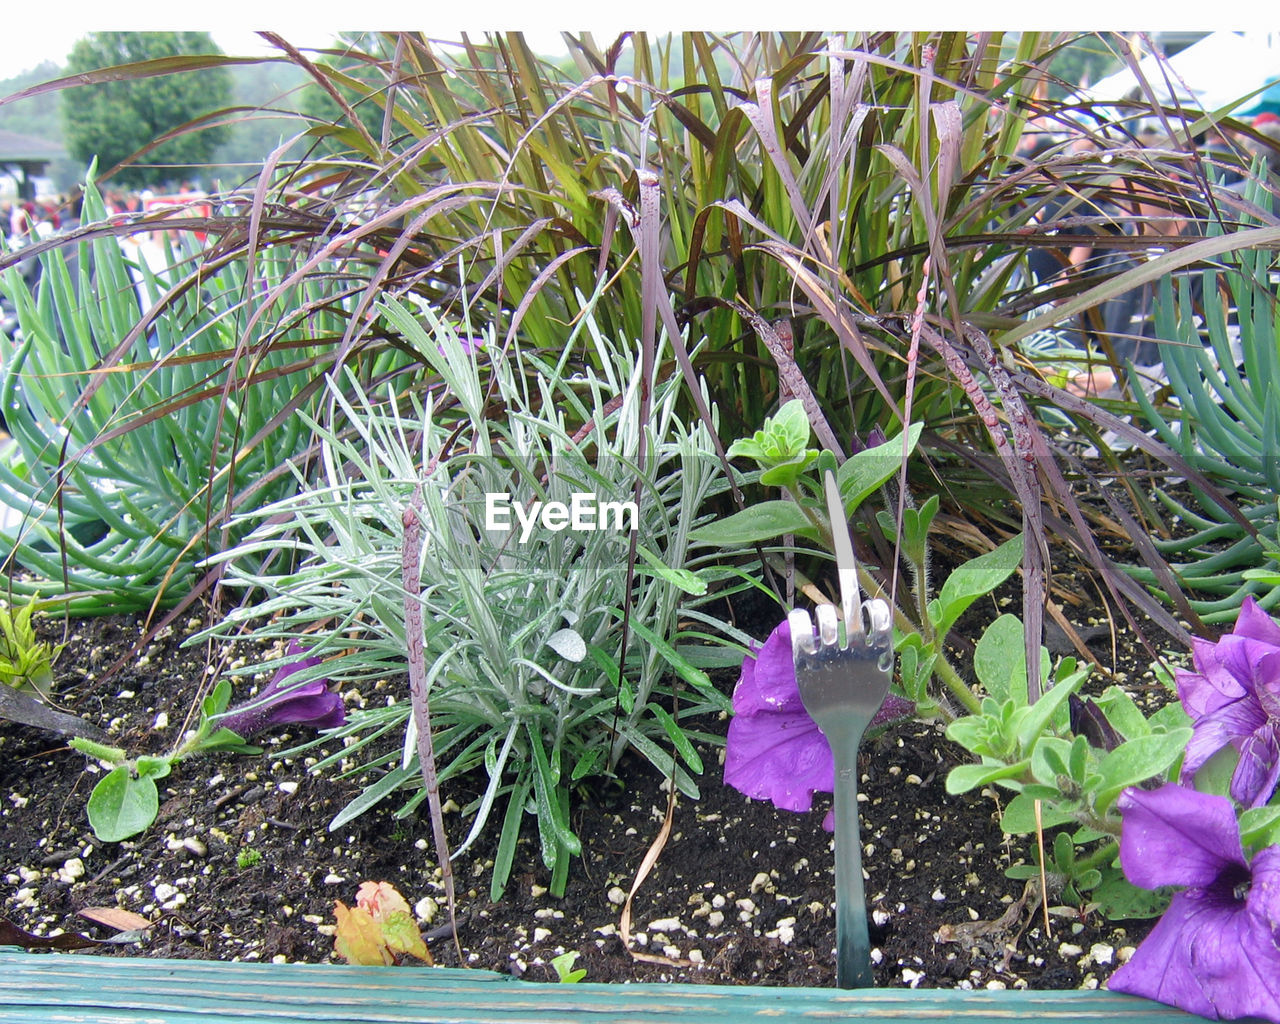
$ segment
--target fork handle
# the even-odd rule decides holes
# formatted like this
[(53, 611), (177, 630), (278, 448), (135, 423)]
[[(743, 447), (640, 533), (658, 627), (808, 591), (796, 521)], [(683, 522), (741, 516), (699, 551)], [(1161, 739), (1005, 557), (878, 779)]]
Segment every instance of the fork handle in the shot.
[(857, 736), (849, 744), (832, 742), (836, 770), (834, 800), (837, 961), (837, 986), (846, 989), (873, 986), (862, 863), (857, 785)]

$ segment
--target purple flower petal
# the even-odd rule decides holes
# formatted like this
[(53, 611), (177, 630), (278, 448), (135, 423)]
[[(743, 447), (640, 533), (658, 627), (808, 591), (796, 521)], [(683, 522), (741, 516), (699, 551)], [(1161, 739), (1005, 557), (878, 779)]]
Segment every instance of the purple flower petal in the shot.
[(779, 711), (788, 712), (804, 710), (796, 681), (789, 625), (784, 619), (774, 630), (758, 650), (744, 659), (741, 677), (733, 696), (735, 715)]
[(341, 695), (331, 692), (325, 679), (312, 679), (304, 683), (290, 682), (289, 676), (321, 664), (318, 656), (306, 656), (306, 650), (295, 640), (287, 646), (287, 655), (295, 659), (280, 668), (256, 698), (229, 710), (218, 720), (218, 724), (246, 738), (273, 726), (287, 724), (304, 724), (320, 730), (336, 728), (346, 723), (345, 709)]
[(1280, 780), (1280, 738), (1276, 724), (1272, 722), (1257, 729), (1241, 744), (1239, 761), (1232, 778), (1230, 790), (1232, 798), (1246, 807), (1258, 807), (1267, 803)]
[(1256, 855), (1251, 865), (1245, 865), (1234, 810), (1227, 799), (1167, 785), (1154, 792), (1128, 788), (1117, 803), (1124, 815), (1121, 849), (1121, 863), (1131, 882), (1150, 888), (1158, 884), (1188, 884), (1192, 887), (1174, 897), (1168, 909), (1130, 961), (1112, 975), (1108, 988), (1158, 1000), (1213, 1019), (1257, 1016), (1280, 1022), (1280, 846), (1272, 846)]
[(1244, 637), (1262, 642), (1276, 648), (1280, 648), (1280, 624), (1276, 623), (1258, 604), (1255, 598), (1248, 596), (1243, 601), (1232, 635)]
[(1186, 752), (1180, 777), (1184, 783), (1193, 780), (1198, 769), (1229, 743), (1241, 754), (1231, 781), (1231, 794), (1237, 801), (1251, 807), (1263, 806), (1272, 796), (1280, 779), (1280, 627), (1250, 598), (1245, 599), (1232, 633), (1213, 643), (1201, 640), (1194, 641), (1195, 672), (1179, 671), (1175, 676), (1182, 704), (1193, 720), (1193, 735)]
[(1227, 865), (1245, 865), (1233, 805), (1224, 797), (1209, 795), (1169, 783), (1155, 790), (1126, 788), (1115, 804), (1124, 816), (1119, 858), (1125, 875), (1134, 884), (1150, 890), (1165, 885), (1200, 886), (1212, 884)]
[(1175, 679), (1180, 700), (1188, 714), (1194, 719), (1213, 712), (1224, 705), (1247, 696), (1247, 691), (1222, 663), (1217, 645), (1194, 637), (1192, 642), (1195, 671), (1175, 670)]
[(1271, 719), (1280, 720), (1280, 652), (1262, 658), (1255, 682), (1254, 694), (1266, 715)]
[[(734, 717), (729, 726), (723, 780), (753, 799), (769, 800), (782, 810), (807, 811), (812, 807), (814, 793), (834, 791), (834, 762), (829, 743), (805, 710), (796, 680), (789, 624), (785, 619), (758, 649), (744, 658), (741, 675), (733, 695)], [(880, 725), (912, 713), (915, 704), (890, 694), (870, 724)]]
[(1267, 722), (1257, 703), (1243, 697), (1203, 717), (1194, 723), (1192, 738), (1188, 743), (1179, 780), (1185, 784), (1194, 778), (1195, 773), (1215, 754), (1229, 743), (1247, 738)]
[(1110, 990), (1148, 997), (1212, 1019), (1231, 1019), (1256, 1016), (1280, 1022), (1280, 952), (1257, 917), (1229, 894), (1192, 890), (1175, 896), (1167, 911), (1129, 962), (1114, 973), (1107, 985)]
[(1269, 932), (1276, 947), (1280, 951), (1280, 845), (1272, 845), (1262, 850), (1254, 856), (1251, 864), (1252, 880), (1248, 900), (1250, 910)]
[(1280, 666), (1280, 649), (1271, 644), (1233, 634), (1218, 641), (1219, 660), (1223, 668), (1251, 695), (1255, 695), (1259, 686), (1266, 684)]
[(826, 739), (811, 718), (803, 710), (762, 715), (738, 715), (730, 723), (726, 744), (724, 781), (753, 799), (769, 800), (782, 810), (809, 811), (815, 791), (832, 792), (834, 787), (834, 759)]
[(1211, 1019), (1218, 1018), (1214, 1005), (1191, 966), (1192, 958), (1191, 947), (1194, 941), (1193, 927), (1204, 922), (1196, 920), (1204, 909), (1183, 893), (1174, 896), (1169, 907), (1128, 962), (1115, 971), (1108, 981), (1107, 988), (1111, 991), (1131, 994), (1162, 1002)]
[(735, 714), (727, 733), (724, 781), (754, 799), (771, 800), (778, 808), (795, 811), (809, 811), (815, 791), (831, 792), (834, 787), (834, 761), (827, 740), (804, 709), (796, 681), (788, 622), (784, 620), (770, 635), (760, 650), (744, 658), (741, 677), (733, 695)]

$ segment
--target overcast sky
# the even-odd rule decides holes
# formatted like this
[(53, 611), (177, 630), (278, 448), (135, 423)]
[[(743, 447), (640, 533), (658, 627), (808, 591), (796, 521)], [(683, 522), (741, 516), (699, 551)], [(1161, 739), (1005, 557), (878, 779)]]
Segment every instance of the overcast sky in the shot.
[(61, 10), (27, 2), (9, 4), (0, 31), (0, 80), (49, 60), (61, 63), (77, 38), (94, 30), (200, 29), (210, 31), (225, 52), (248, 56), (266, 52), (250, 26), (274, 27), (290, 41), (304, 47), (325, 45), (339, 29), (422, 29), (437, 37), (455, 37), (460, 30), (521, 29), (554, 46), (558, 29), (591, 29), (600, 38), (627, 28), (667, 31), (696, 28), (723, 31), (734, 29), (977, 29), (1134, 30), (1280, 27), (1280, 16), (1270, 16), (1270, 4), (1229, 5), (1213, 18), (1197, 0), (1078, 0), (1065, 4), (1029, 4), (1022, 0), (981, 0), (961, 5), (949, 0), (917, 0), (905, 5), (862, 5), (843, 0), (808, 0), (784, 5), (771, 0), (648, 0), (644, 5), (603, 4), (596, 0), (482, 0), (468, 4), (423, 3), (419, 0), (380, 0), (363, 8), (340, 0), (279, 0), (267, 5), (258, 0), (222, 0), (185, 9), (169, 0), (130, 0), (122, 4)]

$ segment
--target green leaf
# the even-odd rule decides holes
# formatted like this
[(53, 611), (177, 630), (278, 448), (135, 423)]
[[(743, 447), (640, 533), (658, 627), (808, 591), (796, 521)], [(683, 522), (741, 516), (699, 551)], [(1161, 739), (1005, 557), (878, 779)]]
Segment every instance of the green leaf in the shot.
[(945, 635), (968, 607), (978, 598), (991, 592), (1011, 575), (1022, 561), (1024, 548), (1023, 535), (1019, 534), (987, 553), (965, 563), (954, 570), (942, 586), (937, 599), (941, 609), (940, 620), (934, 623), (938, 635)]
[(572, 969), (580, 954), (575, 950), (570, 950), (553, 958), (548, 962), (556, 972), (559, 983), (577, 983), (587, 976), (587, 970), (582, 968)]
[(1069, 764), (1073, 750), (1071, 742), (1057, 737), (1042, 736), (1036, 743), (1031, 756), (1032, 773), (1037, 780), (1046, 785), (1055, 785), (1059, 776), (1071, 776)]
[[(1001, 830), (1007, 834), (1021, 835), (1034, 833), (1036, 829), (1034, 809), (1035, 800), (1032, 794), (1024, 791), (1016, 795), (1005, 807), (1001, 819)], [(1075, 820), (1071, 812), (1049, 800), (1041, 800), (1041, 822), (1044, 829), (1052, 828)]]
[(764, 486), (786, 489), (794, 488), (797, 482), (809, 466), (817, 457), (817, 451), (810, 449), (801, 455), (782, 461), (775, 462), (761, 473), (759, 481)]
[[(837, 475), (837, 483), (847, 513), (851, 513), (859, 507), (864, 500), (900, 471), (904, 450), (902, 435), (898, 434), (881, 445), (858, 452), (845, 461)], [(917, 423), (910, 427), (907, 434), (906, 455), (914, 451), (923, 430), (923, 423)]]
[(947, 777), (945, 785), (946, 791), (953, 795), (963, 793), (992, 781), (1006, 779), (1023, 774), (1029, 766), (1029, 761), (1024, 760), (1011, 764), (999, 764), (961, 765), (951, 770)]
[(430, 963), (432, 959), (428, 949), (411, 914), (403, 910), (394, 910), (378, 922), (383, 940), (388, 948), (394, 952), (410, 954), (425, 962)]
[(654, 633), (649, 627), (637, 619), (631, 619), (630, 626), (637, 636), (649, 643), (670, 666), (687, 682), (700, 692), (709, 697), (725, 711), (731, 710), (731, 702), (716, 690), (707, 674), (692, 664), (682, 655)]
[(227, 728), (221, 727), (200, 743), (199, 750), (203, 752), (223, 751), (248, 755), (255, 755), (261, 753), (263, 748), (249, 744), (242, 736)]
[(1173, 701), (1152, 714), (1148, 721), (1153, 731), (1161, 730), (1168, 731), (1185, 727), (1191, 724), (1190, 716), (1186, 712), (1180, 701)]
[(758, 461), (762, 461), (766, 454), (762, 443), (754, 438), (741, 438), (734, 441), (729, 447), (726, 453), (726, 458), (746, 457)]
[(1019, 748), (1024, 751), (1031, 749), (1035, 742), (1048, 727), (1051, 720), (1061, 711), (1064, 716), (1067, 697), (1078, 690), (1088, 675), (1087, 671), (1082, 671), (1058, 682), (1033, 705), (1025, 709), (1026, 713), (1018, 727), (1017, 736)]
[(1059, 832), (1053, 839), (1053, 859), (1058, 868), (1069, 875), (1075, 862), (1075, 847), (1070, 835), (1065, 832)]
[(149, 777), (154, 780), (164, 778), (170, 774), (171, 762), (169, 758), (143, 755), (137, 758), (135, 764), (136, 773), (140, 777)]
[(158, 790), (152, 778), (145, 775), (135, 779), (127, 766), (120, 766), (101, 779), (94, 788), (87, 805), (89, 822), (97, 838), (104, 842), (118, 842), (142, 832), (154, 822), (158, 812)]
[(1024, 627), (1017, 615), (1005, 613), (1000, 616), (985, 629), (974, 650), (974, 671), (987, 693), (1001, 703), (1012, 698), (1019, 707), (1027, 703), (1027, 679), (1025, 667)]
[(649, 704), (649, 710), (661, 723), (668, 736), (683, 760), (695, 774), (701, 774), (703, 770), (703, 763), (700, 757), (678, 724), (666, 710), (655, 704)]
[(669, 567), (643, 545), (637, 543), (637, 552), (650, 568), (653, 575), (664, 580), (683, 592), (692, 596), (704, 596), (708, 590), (707, 582), (694, 573), (686, 569)]
[(1090, 894), (1090, 902), (1097, 904), (1099, 911), (1111, 920), (1136, 920), (1157, 917), (1165, 912), (1174, 890), (1171, 886), (1152, 891), (1138, 888), (1127, 881), (1120, 871), (1109, 871), (1100, 885), (1094, 887)]
[(811, 426), (802, 400), (797, 398), (789, 401), (783, 405), (771, 420), (766, 420), (765, 431), (777, 439), (783, 457), (798, 455), (806, 448), (811, 435)]
[(944, 731), (947, 738), (961, 745), (974, 754), (981, 756), (995, 756), (995, 751), (988, 748), (993, 731), (998, 730), (998, 722), (993, 722), (988, 715), (969, 715), (951, 722)]
[(690, 541), (722, 547), (737, 547), (770, 540), (791, 534), (817, 539), (818, 534), (811, 520), (794, 501), (772, 500), (756, 504), (717, 522), (709, 523), (690, 532)]
[(1151, 733), (1151, 726), (1127, 692), (1118, 686), (1111, 686), (1095, 701), (1103, 711), (1107, 720), (1125, 739), (1131, 740)]
[(230, 681), (222, 678), (213, 688), (202, 703), (202, 710), (205, 717), (210, 718), (224, 712), (229, 704), (232, 692), (232, 687)]
[(1197, 790), (1206, 793), (1226, 797), (1230, 794), (1231, 781), (1239, 761), (1239, 754), (1232, 745), (1226, 744), (1212, 755), (1195, 773), (1194, 785)]
[(1095, 805), (1099, 813), (1105, 813), (1124, 788), (1161, 775), (1182, 755), (1193, 732), (1187, 728), (1164, 734), (1149, 735), (1126, 741), (1102, 758), (1097, 769), (1100, 779)]
[(110, 747), (82, 737), (74, 737), (69, 742), (69, 746), (89, 756), (101, 761), (115, 765), (121, 764), (127, 760), (127, 752), (120, 748)]
[(597, 764), (601, 759), (604, 752), (600, 747), (586, 747), (575, 763), (569, 779), (574, 782), (594, 773)]
[(1242, 843), (1247, 847), (1260, 848), (1280, 843), (1280, 806), (1265, 806), (1245, 810), (1240, 816), (1239, 824)]

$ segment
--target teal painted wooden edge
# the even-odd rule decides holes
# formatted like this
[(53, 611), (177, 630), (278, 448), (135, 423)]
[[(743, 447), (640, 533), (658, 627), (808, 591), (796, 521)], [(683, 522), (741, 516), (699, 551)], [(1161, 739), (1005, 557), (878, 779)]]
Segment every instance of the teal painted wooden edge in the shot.
[(845, 991), (833, 989), (645, 983), (618, 985), (526, 982), (488, 971), (439, 968), (369, 968), (340, 965), (275, 964), (103, 957), (66, 953), (0, 952), (0, 1022), (57, 1021), (61, 1024), (128, 1024), (132, 1022), (270, 1024), (294, 1022), (354, 1022), (370, 1024), (573, 1024), (604, 1021), (665, 1022), (693, 1021), (715, 1024), (754, 1020), (835, 1020), (866, 1017), (904, 1024), (960, 1019), (966, 1024), (1007, 1024), (1011, 1021), (1135, 1021), (1141, 1024), (1185, 1024), (1201, 1019), (1140, 998), (1102, 991), (988, 991), (884, 989)]

